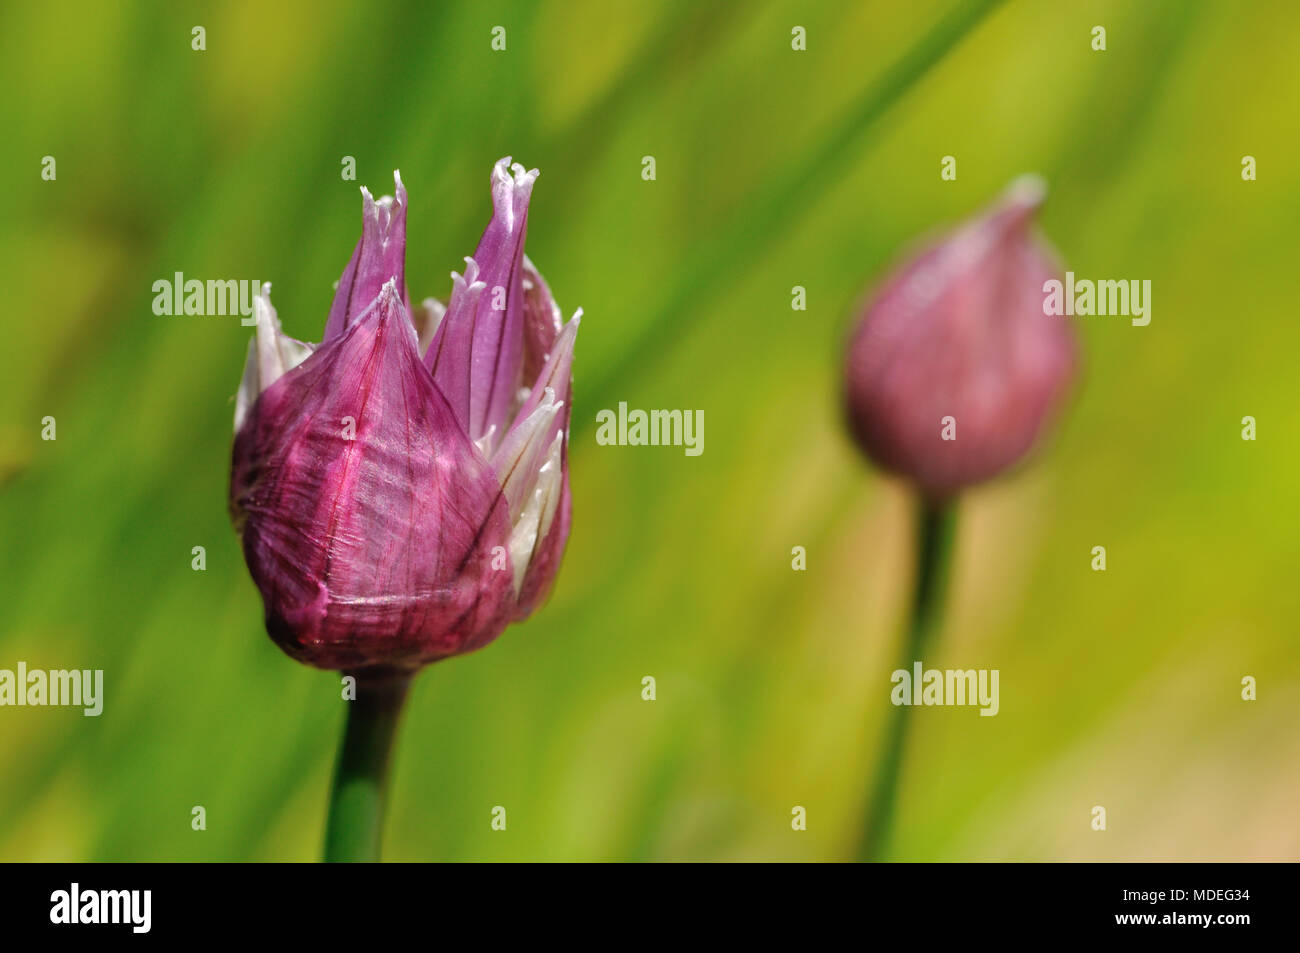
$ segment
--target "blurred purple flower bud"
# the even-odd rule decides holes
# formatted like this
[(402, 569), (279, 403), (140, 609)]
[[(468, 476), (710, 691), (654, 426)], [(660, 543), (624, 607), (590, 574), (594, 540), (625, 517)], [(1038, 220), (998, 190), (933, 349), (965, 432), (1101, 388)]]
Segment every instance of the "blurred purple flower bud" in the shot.
[(408, 669), (483, 646), (541, 602), (554, 580), (571, 525), (567, 451), (572, 358), (580, 311), (565, 325), (543, 279), (523, 255), (527, 208), (536, 171), (527, 172), (503, 159), (492, 173), (494, 215), (463, 277), (453, 273), (453, 292), (446, 307), (429, 298), (412, 313), (404, 281), (406, 193), (396, 174), (396, 198), (373, 199), (363, 188), (363, 234), (340, 280), (320, 346), (283, 336), (266, 287), (255, 303), (257, 326), (237, 399), (230, 504), (251, 573), (264, 599), (268, 632), (287, 654), (320, 668), (353, 670), (373, 666)]
[(991, 210), (963, 225), (904, 264), (870, 300), (850, 340), (847, 353), (845, 399), (851, 431), (865, 452), (881, 467), (910, 479), (928, 498), (940, 499), (1004, 471), (1030, 450), (1062, 400), (1077, 361), (1073, 332), (1061, 318), (1044, 314), (1044, 283), (1061, 273), (1045, 243), (1031, 232), (1032, 219), (1045, 197), (1045, 186), (1034, 176), (1017, 180)]

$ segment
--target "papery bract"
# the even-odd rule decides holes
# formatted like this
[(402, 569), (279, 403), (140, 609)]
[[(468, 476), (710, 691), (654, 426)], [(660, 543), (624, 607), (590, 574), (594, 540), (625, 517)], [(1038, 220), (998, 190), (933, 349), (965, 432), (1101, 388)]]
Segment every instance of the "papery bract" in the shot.
[(327, 669), (410, 668), (486, 645), (511, 621), (525, 618), (544, 597), (556, 574), (571, 523), (567, 452), (572, 355), (580, 316), (564, 324), (547, 286), (523, 253), (529, 199), (536, 175), (502, 159), (492, 172), (493, 218), (445, 307), (429, 298), (412, 315), (404, 278), (406, 192), (396, 175), (396, 197), (375, 200), (363, 189), (363, 233), (340, 280), (320, 346), (285, 337), (266, 291), (256, 301), (257, 330), (237, 400), (230, 508), (252, 576), (264, 598), (268, 633), (290, 656)]

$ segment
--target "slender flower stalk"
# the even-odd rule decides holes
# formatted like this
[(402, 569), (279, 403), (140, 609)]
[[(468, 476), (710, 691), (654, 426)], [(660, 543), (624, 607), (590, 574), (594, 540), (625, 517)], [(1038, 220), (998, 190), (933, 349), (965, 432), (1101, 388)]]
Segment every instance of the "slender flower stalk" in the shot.
[(345, 733), (332, 786), (325, 841), (325, 862), (373, 862), (379, 860), (383, 819), (385, 812), (388, 769), (394, 740), (411, 680), (411, 673), (399, 671), (373, 671), (355, 674), (357, 694), (347, 709)]
[(581, 309), (566, 323), (543, 278), (524, 252), (530, 196), (538, 174), (504, 158), (491, 173), (492, 217), (462, 275), (454, 272), (447, 304), (429, 298), (413, 309), (405, 279), (407, 194), (396, 172), (394, 195), (375, 200), (364, 187), (362, 234), (341, 276), (319, 345), (285, 336), (266, 287), (254, 303), (256, 326), (237, 400), (229, 503), (251, 575), (263, 598), (267, 632), (286, 655), (315, 667), (350, 673), (357, 679), (330, 805), (326, 856), (338, 860), (378, 860), (387, 766), (409, 680), (423, 665), (482, 648), (545, 601), (558, 571), (571, 525), (568, 452), (573, 356)]
[[(909, 670), (937, 648), (960, 492), (1010, 469), (1035, 447), (1061, 404), (1076, 363), (1074, 335), (1066, 323), (1043, 313), (1044, 284), (1061, 270), (1045, 244), (1031, 231), (1032, 221), (1046, 194), (1041, 179), (1026, 177), (1016, 181), (993, 207), (911, 258), (884, 282), (865, 308), (848, 345), (845, 367), (845, 404), (850, 430), (864, 453), (881, 468), (904, 477), (918, 502), (916, 570), (909, 622), (899, 657), (900, 669)], [(896, 703), (887, 716), (885, 734), (867, 802), (858, 859), (883, 860), (890, 843), (910, 721), (907, 707)]]
[[(914, 661), (921, 660), (936, 642), (941, 628), (955, 536), (956, 508), (955, 504), (922, 500), (918, 505), (917, 536), (917, 570), (914, 582), (907, 633), (898, 660), (899, 669), (910, 669)], [(867, 814), (859, 854), (860, 861), (879, 861), (885, 858), (892, 826), (909, 722), (909, 706), (892, 706), (887, 715), (887, 725), (867, 805)]]

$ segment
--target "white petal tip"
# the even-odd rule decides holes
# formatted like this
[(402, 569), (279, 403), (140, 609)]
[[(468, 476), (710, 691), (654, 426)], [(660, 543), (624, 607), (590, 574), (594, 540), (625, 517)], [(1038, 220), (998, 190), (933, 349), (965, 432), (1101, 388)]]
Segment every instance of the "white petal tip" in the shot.
[(1045, 201), (1048, 191), (1047, 181), (1040, 175), (1031, 173), (1020, 176), (1009, 185), (1006, 191), (1006, 198), (1011, 201), (1033, 207), (1037, 207)]

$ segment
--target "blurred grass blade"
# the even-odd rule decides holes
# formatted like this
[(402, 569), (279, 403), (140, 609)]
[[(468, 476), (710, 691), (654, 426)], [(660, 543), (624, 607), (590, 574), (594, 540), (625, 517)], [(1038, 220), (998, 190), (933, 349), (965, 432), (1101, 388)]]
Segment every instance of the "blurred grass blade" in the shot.
[[(957, 7), (910, 49), (838, 119), (830, 124), (831, 132), (770, 189), (747, 204), (748, 213), (737, 216), (719, 238), (701, 244), (705, 250), (690, 256), (669, 298), (657, 310), (659, 318), (649, 323), (624, 350), (621, 358), (606, 367), (592, 389), (593, 406), (610, 406), (615, 397), (614, 388), (623, 388), (628, 378), (667, 353), (663, 343), (677, 338), (688, 314), (699, 307), (701, 298), (717, 290), (720, 279), (739, 276), (744, 270), (735, 271), (738, 263), (759, 253), (776, 235), (788, 233), (789, 226), (833, 178), (828, 174), (858, 147), (878, 120), (940, 61), (1003, 0), (975, 0)], [(579, 423), (589, 428), (595, 421), (587, 419)]]

